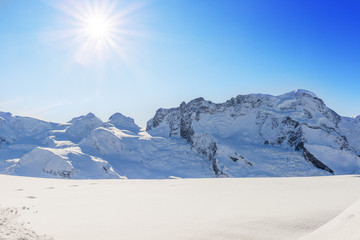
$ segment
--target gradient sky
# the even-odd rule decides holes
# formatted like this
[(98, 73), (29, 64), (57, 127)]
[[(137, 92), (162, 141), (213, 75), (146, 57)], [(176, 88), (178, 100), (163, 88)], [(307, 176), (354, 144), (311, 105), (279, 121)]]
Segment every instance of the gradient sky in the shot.
[[(132, 117), (143, 127), (159, 107), (176, 107), (181, 103), (201, 96), (214, 102), (222, 102), (239, 94), (260, 93), (279, 95), (299, 88), (313, 91), (331, 108), (342, 116), (360, 115), (360, 0), (337, 1), (327, 0), (195, 0), (159, 0), (147, 1), (129, 16), (126, 27), (138, 34), (124, 37), (127, 44), (121, 43), (125, 58), (112, 53), (104, 59), (98, 59), (91, 63), (83, 64), (74, 60), (74, 54), (79, 46), (68, 39), (50, 39), (49, 34), (69, 27), (68, 16), (53, 5), (56, 1), (46, 0), (0, 0), (0, 111), (8, 111), (18, 115), (25, 115), (58, 122), (65, 122), (76, 116), (92, 112), (104, 120), (117, 111)], [(117, 0), (117, 11), (121, 11), (131, 1)]]

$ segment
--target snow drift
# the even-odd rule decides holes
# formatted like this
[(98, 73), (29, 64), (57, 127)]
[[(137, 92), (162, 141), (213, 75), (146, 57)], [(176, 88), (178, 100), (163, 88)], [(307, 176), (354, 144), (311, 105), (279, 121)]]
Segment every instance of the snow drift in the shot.
[(356, 240), (360, 239), (360, 199), (354, 203), (348, 208), (336, 217), (324, 225), (308, 235), (298, 240), (337, 240), (341, 239), (352, 240)]

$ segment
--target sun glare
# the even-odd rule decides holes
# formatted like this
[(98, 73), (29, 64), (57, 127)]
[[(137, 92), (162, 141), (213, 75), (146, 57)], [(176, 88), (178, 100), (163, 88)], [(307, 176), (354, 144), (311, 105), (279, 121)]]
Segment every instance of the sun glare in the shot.
[(110, 29), (109, 23), (107, 22), (105, 18), (101, 17), (94, 17), (96, 18), (91, 18), (86, 21), (86, 33), (91, 37), (93, 37), (99, 40), (108, 38), (109, 37)]
[(129, 5), (121, 7), (116, 5), (123, 2), (104, 0), (80, 0), (78, 1), (68, 0), (56, 2), (53, 6), (65, 13), (67, 17), (64, 22), (69, 28), (63, 31), (58, 31), (50, 38), (64, 40), (65, 45), (71, 44), (77, 49), (74, 55), (75, 60), (79, 63), (87, 65), (95, 61), (102, 61), (106, 58), (114, 54), (118, 55), (124, 62), (128, 62), (129, 50), (134, 48), (134, 39), (140, 35), (135, 29), (131, 22), (130, 17), (134, 12), (144, 6), (136, 1)]

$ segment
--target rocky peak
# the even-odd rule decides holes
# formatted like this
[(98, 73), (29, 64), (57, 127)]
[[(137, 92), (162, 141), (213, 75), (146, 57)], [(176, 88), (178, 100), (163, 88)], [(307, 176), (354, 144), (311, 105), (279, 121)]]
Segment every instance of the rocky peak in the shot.
[(200, 97), (192, 100), (187, 104), (184, 103), (186, 102), (183, 102), (180, 106), (180, 108), (184, 108), (186, 106), (186, 108), (190, 109), (199, 107), (205, 103), (207, 103), (205, 102), (212, 103), (210, 102), (205, 100), (204, 98)]
[(331, 173), (332, 169), (321, 162), (306, 146), (324, 144), (328, 147), (353, 154), (354, 150), (350, 145), (346, 137), (342, 132), (338, 125), (341, 120), (339, 115), (327, 107), (317, 95), (307, 90), (300, 89), (278, 96), (259, 94), (239, 95), (223, 103), (213, 103), (202, 98), (197, 98), (188, 103), (182, 102), (179, 108), (165, 109), (159, 109), (154, 117), (147, 123), (147, 130), (155, 136), (160, 133), (165, 137), (180, 137), (186, 140), (194, 150), (211, 160), (215, 174), (223, 174), (217, 160), (219, 145), (217, 139), (225, 142), (229, 138), (236, 138), (242, 144), (262, 144), (282, 147), (296, 151), (301, 151), (305, 160), (311, 163), (316, 167)]
[[(147, 130), (151, 130), (162, 124), (170, 125), (170, 136), (176, 135), (175, 130), (181, 131), (181, 126), (190, 126), (189, 120), (199, 121), (202, 115), (211, 114), (209, 115), (225, 113), (235, 117), (244, 116), (256, 111), (261, 115), (257, 118), (265, 118), (270, 114), (276, 114), (280, 112), (285, 117), (289, 115), (295, 115), (295, 118), (312, 119), (316, 116), (316, 121), (320, 119), (323, 125), (331, 127), (336, 127), (340, 120), (340, 116), (330, 109), (312, 92), (300, 89), (280, 96), (274, 96), (263, 94), (259, 94), (239, 95), (223, 103), (214, 103), (203, 98), (196, 98), (188, 103), (182, 102), (179, 108), (164, 109), (162, 108), (157, 111), (154, 117), (147, 123)], [(330, 121), (321, 120), (320, 114)], [(317, 122), (313, 124), (319, 124)]]
[(7, 119), (12, 118), (15, 116), (9, 112), (1, 112), (0, 110), (0, 117), (5, 120), (9, 120)]
[(287, 94), (292, 94), (296, 96), (297, 97), (303, 97), (318, 98), (316, 94), (310, 91), (302, 89), (298, 89), (294, 91)]

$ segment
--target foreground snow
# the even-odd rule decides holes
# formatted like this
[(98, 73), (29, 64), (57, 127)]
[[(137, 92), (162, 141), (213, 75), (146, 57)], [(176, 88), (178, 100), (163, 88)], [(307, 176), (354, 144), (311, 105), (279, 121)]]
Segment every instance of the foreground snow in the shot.
[(359, 200), (353, 204), (347, 209), (335, 218), (328, 223), (318, 229), (312, 233), (301, 239), (302, 240), (337, 240), (341, 239), (352, 240), (356, 240), (360, 239), (360, 200)]
[[(359, 202), (335, 218), (341, 212), (360, 198), (360, 191), (353, 191), (360, 188), (360, 176), (341, 176), (297, 178), (196, 179), (142, 180), (69, 180), (45, 179), (0, 175), (0, 235), (0, 239), (48, 239), (63, 240), (74, 239), (78, 240), (103, 239), (159, 240), (222, 239), (297, 239), (310, 234), (306, 239), (359, 239), (359, 233), (356, 227), (360, 224), (359, 218), (360, 206)], [(321, 238), (315, 235), (318, 230), (321, 236), (330, 235), (334, 238)]]

